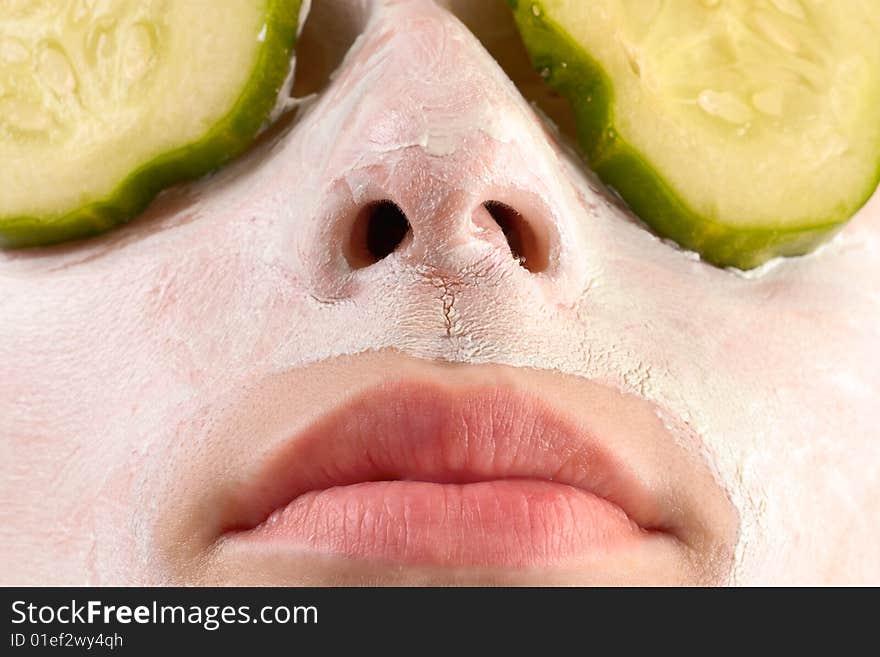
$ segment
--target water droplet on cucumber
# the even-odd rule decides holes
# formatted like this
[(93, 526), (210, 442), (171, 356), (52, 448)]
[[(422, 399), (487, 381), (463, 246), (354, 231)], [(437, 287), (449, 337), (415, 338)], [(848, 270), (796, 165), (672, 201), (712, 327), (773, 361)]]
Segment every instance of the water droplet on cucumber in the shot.
[(737, 125), (742, 125), (747, 123), (753, 118), (754, 114), (750, 107), (735, 94), (728, 91), (718, 91), (708, 89), (701, 91), (697, 98), (697, 104), (703, 111), (709, 115)]
[(752, 105), (759, 111), (767, 115), (777, 117), (781, 117), (783, 114), (784, 92), (778, 88), (770, 88), (757, 92), (752, 97)]

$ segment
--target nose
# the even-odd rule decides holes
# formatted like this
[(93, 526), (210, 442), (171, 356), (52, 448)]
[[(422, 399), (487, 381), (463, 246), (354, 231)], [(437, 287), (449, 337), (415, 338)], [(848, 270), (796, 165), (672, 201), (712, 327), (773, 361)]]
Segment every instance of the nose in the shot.
[(468, 272), (477, 286), (480, 272), (500, 272), (526, 286), (569, 280), (579, 269), (570, 246), (579, 240), (571, 209), (576, 191), (567, 181), (560, 154), (541, 121), (473, 35), (448, 11), (427, 0), (376, 2), (360, 37), (330, 86), (308, 111), (298, 127), (300, 156), (311, 163), (308, 176), (297, 184), (316, 190), (306, 247), (313, 280), (325, 296), (344, 297), (347, 287), (377, 276), (403, 276), (415, 270), (433, 276), (458, 278)]
[[(542, 225), (535, 226), (511, 205), (494, 199), (485, 201), (472, 210), (470, 225), (456, 226), (455, 214), (447, 215), (448, 221), (438, 221), (436, 216), (425, 218), (419, 216), (415, 226), (419, 232), (416, 238), (410, 219), (397, 203), (390, 198), (368, 203), (361, 208), (348, 226), (346, 221), (342, 227), (347, 234), (342, 240), (344, 256), (353, 270), (373, 266), (400, 250), (407, 260), (427, 261), (431, 259), (440, 260), (444, 250), (453, 245), (456, 230), (461, 232), (460, 242), (481, 240), (504, 256), (508, 255), (523, 268), (532, 273), (544, 272), (549, 263), (549, 231)], [(451, 235), (443, 236), (444, 229)]]

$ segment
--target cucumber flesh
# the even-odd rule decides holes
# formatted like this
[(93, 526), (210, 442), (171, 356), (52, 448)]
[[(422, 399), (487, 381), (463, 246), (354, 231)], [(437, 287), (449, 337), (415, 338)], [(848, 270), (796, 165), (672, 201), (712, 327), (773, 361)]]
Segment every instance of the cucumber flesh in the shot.
[(138, 214), (164, 187), (208, 173), (246, 148), (270, 114), (289, 69), (299, 16), (300, 0), (0, 0), (0, 245), (9, 247), (42, 245), (99, 233)]
[(634, 212), (662, 236), (669, 237), (716, 264), (750, 269), (775, 256), (804, 254), (829, 237), (870, 198), (880, 179), (880, 5), (876, 0), (584, 0), (511, 0), (519, 28), (534, 63), (548, 82), (570, 101), (577, 117), (579, 140), (591, 167), (626, 200)]

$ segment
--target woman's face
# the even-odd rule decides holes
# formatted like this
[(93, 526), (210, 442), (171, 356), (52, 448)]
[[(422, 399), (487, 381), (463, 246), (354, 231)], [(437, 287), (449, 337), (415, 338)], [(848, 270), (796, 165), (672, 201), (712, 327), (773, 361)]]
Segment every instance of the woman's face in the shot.
[[(0, 575), (4, 583), (667, 583), (880, 583), (880, 439), (880, 194), (829, 243), (811, 256), (780, 261), (748, 275), (717, 269), (653, 236), (610, 197), (566, 148), (518, 87), (480, 43), (499, 48), (509, 29), (498, 2), (318, 1), (301, 42), (300, 79), (331, 64), (333, 49), (305, 51), (319, 26), (338, 41), (359, 37), (333, 79), (244, 158), (208, 180), (164, 194), (140, 219), (103, 237), (48, 249), (0, 252), (0, 428), (3, 468), (0, 491)], [(394, 235), (399, 216), (378, 200), (396, 203), (410, 224), (406, 236)]]

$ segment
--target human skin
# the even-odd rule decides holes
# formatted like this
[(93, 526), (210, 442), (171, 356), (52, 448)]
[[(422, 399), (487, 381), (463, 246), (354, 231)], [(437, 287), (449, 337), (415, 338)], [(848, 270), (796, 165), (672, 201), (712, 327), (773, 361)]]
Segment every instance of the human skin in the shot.
[[(235, 478), (237, 460), (249, 458), (248, 431), (218, 437), (217, 427), (248, 404), (270, 404), (279, 392), (265, 382), (281, 380), (301, 414), (331, 406), (371, 380), (404, 375), (511, 382), (575, 406), (579, 390), (598, 384), (655, 405), (685, 452), (699, 458), (734, 512), (713, 515), (730, 554), (703, 580), (682, 572), (640, 573), (646, 583), (817, 584), (880, 583), (880, 439), (880, 193), (828, 244), (807, 257), (782, 260), (749, 274), (715, 268), (650, 234), (600, 187), (449, 8), (423, 0), (338, 2), (321, 11), (342, 10), (362, 36), (326, 89), (240, 160), (206, 181), (166, 193), (137, 221), (97, 239), (45, 249), (0, 252), (0, 579), (5, 584), (161, 584), (242, 581), (265, 583), (594, 583), (589, 567), (497, 569), (406, 564), (390, 567), (307, 554), (274, 571), (193, 540), (205, 526), (187, 512), (198, 495), (194, 471)], [(370, 266), (354, 267), (346, 249), (359, 208), (389, 198), (405, 212), (413, 231), (397, 250)], [(513, 206), (535, 230), (547, 267), (535, 273), (517, 263), (481, 205), (491, 199)], [(254, 420), (253, 450), (268, 446)]]

